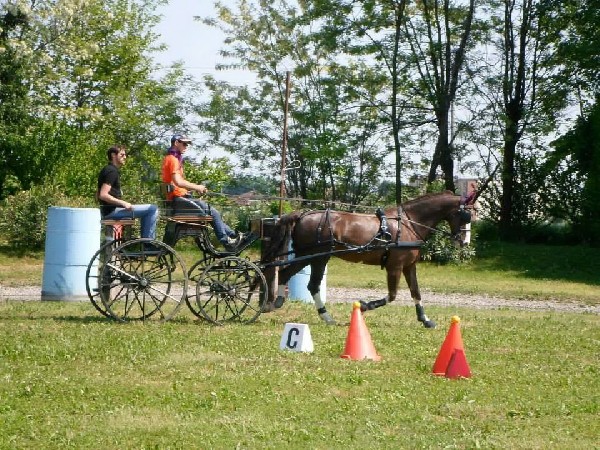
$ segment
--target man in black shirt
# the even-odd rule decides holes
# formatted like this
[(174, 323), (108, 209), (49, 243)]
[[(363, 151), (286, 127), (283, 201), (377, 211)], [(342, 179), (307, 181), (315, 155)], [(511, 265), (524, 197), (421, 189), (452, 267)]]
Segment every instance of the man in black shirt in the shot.
[(154, 239), (156, 235), (156, 226), (158, 218), (158, 210), (157, 206), (152, 204), (134, 205), (122, 199), (122, 195), (119, 169), (124, 165), (127, 155), (124, 146), (114, 146), (109, 148), (107, 154), (109, 163), (100, 171), (98, 178), (98, 186), (96, 196), (100, 204), (101, 215), (103, 219), (111, 219), (115, 220), (131, 218), (141, 218), (141, 237)]

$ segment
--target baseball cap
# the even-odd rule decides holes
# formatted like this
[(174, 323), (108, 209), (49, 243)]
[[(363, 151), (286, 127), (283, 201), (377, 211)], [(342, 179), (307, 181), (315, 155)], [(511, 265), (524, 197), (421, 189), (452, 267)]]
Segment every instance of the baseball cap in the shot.
[(176, 134), (172, 136), (171, 140), (171, 144), (178, 140), (182, 142), (189, 143), (193, 142), (192, 141), (191, 139), (186, 136), (188, 135), (182, 134)]

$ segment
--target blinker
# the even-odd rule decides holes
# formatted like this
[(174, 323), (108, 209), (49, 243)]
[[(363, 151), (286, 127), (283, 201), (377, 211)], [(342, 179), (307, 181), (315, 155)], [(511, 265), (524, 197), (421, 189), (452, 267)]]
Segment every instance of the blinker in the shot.
[(466, 210), (461, 208), (459, 212), (460, 221), (462, 224), (466, 224), (471, 222), (471, 214), (470, 212)]

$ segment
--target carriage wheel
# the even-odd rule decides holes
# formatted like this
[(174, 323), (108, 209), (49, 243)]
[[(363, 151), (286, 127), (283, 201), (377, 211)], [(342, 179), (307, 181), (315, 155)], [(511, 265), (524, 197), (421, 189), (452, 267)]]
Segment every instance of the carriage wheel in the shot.
[[(210, 256), (205, 256), (205, 258), (196, 262), (191, 268), (188, 273), (188, 279), (191, 285), (192, 285), (198, 281), (204, 272), (207, 267), (212, 264), (215, 260), (214, 256), (208, 255)], [(206, 318), (197, 305), (196, 294), (196, 289), (190, 289), (187, 294), (186, 298), (186, 302), (191, 312), (196, 316), (202, 319), (206, 319)]]
[(94, 254), (89, 263), (86, 272), (86, 290), (91, 303), (98, 312), (107, 317), (112, 317), (106, 310), (100, 296), (100, 288), (99, 277), (100, 277), (105, 264), (113, 250), (121, 244), (122, 240), (113, 240), (103, 244), (98, 251)]
[(186, 296), (187, 288), (187, 271), (182, 260), (171, 247), (161, 242), (150, 239), (136, 239), (125, 243), (114, 249), (104, 265), (99, 279), (100, 297), (107, 312), (114, 318), (121, 321), (134, 320), (148, 320), (167, 321), (177, 313)]
[(206, 268), (196, 284), (196, 305), (201, 313), (207, 320), (220, 325), (228, 321), (238, 321), (244, 323), (252, 323), (261, 314), (263, 301), (267, 293), (267, 284), (264, 276), (258, 266), (247, 260), (234, 256), (230, 256), (215, 261)]

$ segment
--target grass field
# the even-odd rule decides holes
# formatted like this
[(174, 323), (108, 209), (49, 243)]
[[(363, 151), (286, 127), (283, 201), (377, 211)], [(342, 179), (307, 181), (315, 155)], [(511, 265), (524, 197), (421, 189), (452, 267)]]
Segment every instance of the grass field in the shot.
[[(415, 319), (412, 305), (389, 306), (366, 314), (366, 323), (382, 362), (341, 360), (348, 328), (323, 326), (311, 305), (289, 302), (275, 313), (261, 315), (255, 324), (217, 327), (198, 321), (183, 310), (169, 323), (115, 323), (100, 316), (89, 303), (0, 301), (0, 449), (74, 448), (79, 449), (256, 448), (333, 449), (337, 448), (580, 449), (599, 448), (600, 424), (600, 316), (594, 314), (516, 311), (509, 309), (484, 310), (427, 306), (428, 315), (437, 319), (438, 329), (426, 330)], [(488, 244), (473, 263), (464, 266), (419, 264), (419, 279), (423, 289), (441, 292), (484, 293), (495, 296), (600, 303), (600, 266), (594, 249)], [(449, 327), (451, 315), (460, 315), (463, 341), (473, 378), (452, 380), (431, 375), (431, 369)], [(0, 252), (0, 284), (13, 285), (41, 284), (43, 255)], [(381, 269), (332, 261), (328, 271), (329, 286), (384, 288), (385, 276)], [(285, 322), (309, 323), (315, 347), (314, 353), (304, 354), (278, 350)], [(351, 318), (350, 304), (333, 304), (328, 307), (337, 319)], [(192, 261), (196, 254), (182, 247), (186, 258)]]
[[(428, 312), (441, 324), (436, 330), (425, 330), (414, 319), (414, 309), (408, 306), (389, 307), (366, 314), (366, 323), (382, 362), (341, 360), (348, 328), (322, 325), (309, 304), (289, 303), (276, 313), (264, 314), (253, 325), (210, 326), (183, 313), (167, 324), (117, 323), (101, 318), (88, 303), (49, 302), (0, 302), (0, 448), (144, 449), (149, 448), (303, 448), (310, 449), (357, 448), (438, 448), (585, 449), (598, 448), (600, 401), (600, 370), (599, 365), (600, 321), (598, 315), (477, 310), (430, 307)], [(451, 315), (459, 314), (465, 350), (473, 375), (470, 379), (451, 380), (431, 375), (431, 368), (447, 332)], [(279, 342), (285, 322), (309, 323), (316, 350), (308, 354), (279, 350)], [(336, 317), (350, 319), (351, 307), (347, 304), (330, 305)]]

